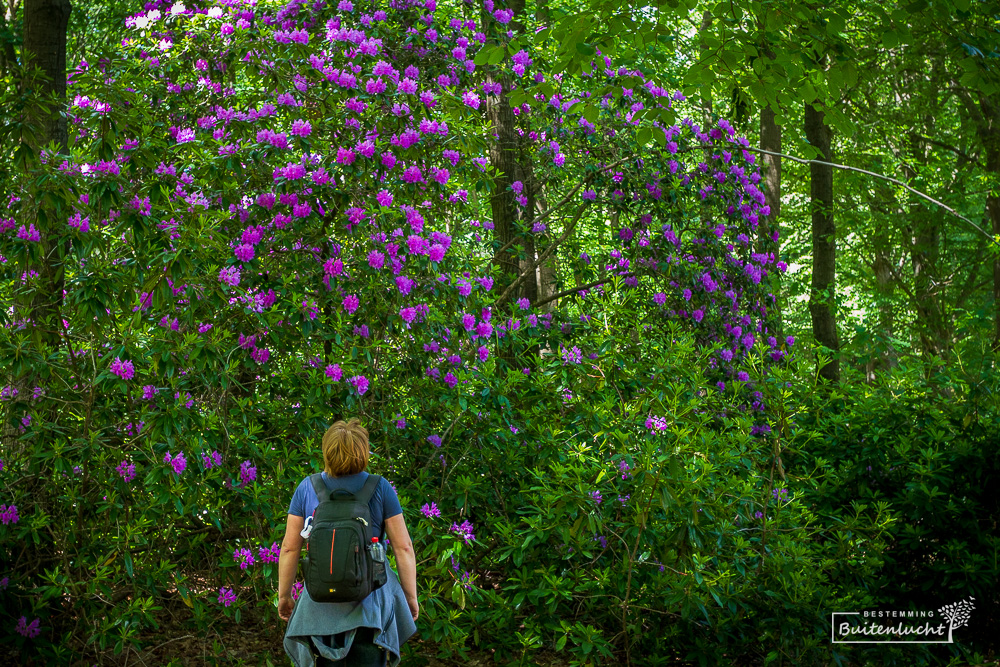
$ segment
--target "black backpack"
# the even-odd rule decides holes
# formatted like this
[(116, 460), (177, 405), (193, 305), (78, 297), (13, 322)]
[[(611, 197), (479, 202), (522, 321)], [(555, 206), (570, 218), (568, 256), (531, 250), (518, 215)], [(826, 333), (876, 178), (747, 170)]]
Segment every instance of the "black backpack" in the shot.
[(305, 586), (311, 598), (317, 602), (358, 602), (363, 600), (374, 590), (386, 583), (384, 555), (380, 562), (373, 559), (371, 535), (373, 521), (368, 503), (381, 479), (379, 475), (370, 475), (357, 495), (341, 490), (329, 491), (323, 481), (321, 472), (309, 476), (320, 503), (313, 515), (311, 531), (307, 540), (307, 551), (304, 568)]

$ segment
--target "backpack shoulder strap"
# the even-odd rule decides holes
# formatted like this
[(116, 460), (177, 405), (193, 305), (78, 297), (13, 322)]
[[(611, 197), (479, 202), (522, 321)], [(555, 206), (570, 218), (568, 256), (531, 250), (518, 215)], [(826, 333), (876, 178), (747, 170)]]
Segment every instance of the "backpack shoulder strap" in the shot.
[(314, 490), (320, 503), (330, 498), (330, 492), (323, 481), (322, 477), (322, 473), (315, 473), (309, 476)]
[(355, 495), (355, 500), (364, 504), (368, 504), (373, 495), (375, 490), (380, 482), (382, 476), (370, 474), (361, 490)]

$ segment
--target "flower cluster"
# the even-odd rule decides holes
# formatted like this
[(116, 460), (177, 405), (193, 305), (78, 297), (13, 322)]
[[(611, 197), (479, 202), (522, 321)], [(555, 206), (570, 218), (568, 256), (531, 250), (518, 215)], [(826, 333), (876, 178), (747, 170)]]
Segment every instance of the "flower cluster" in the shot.
[(237, 548), (233, 553), (233, 560), (238, 563), (241, 570), (246, 570), (247, 568), (255, 563), (255, 559), (250, 549), (244, 548)]
[(116, 357), (110, 366), (110, 372), (126, 380), (131, 379), (134, 375), (134, 368), (131, 361), (123, 361)]
[(18, 621), (15, 629), (17, 633), (29, 638), (36, 638), (40, 633), (40, 619), (36, 618), (32, 621), (29, 624), (25, 616), (21, 616)]
[(251, 461), (248, 460), (241, 463), (239, 472), (240, 478), (239, 486), (241, 489), (257, 479), (257, 468), (252, 465)]
[(19, 522), (19, 517), (17, 505), (12, 504), (8, 506), (4, 505), (0, 505), (0, 521), (5, 525)]
[(665, 417), (649, 416), (645, 423), (645, 427), (651, 431), (656, 432), (664, 432), (667, 428), (667, 422)]
[(214, 467), (220, 466), (222, 462), (222, 457), (216, 449), (210, 455), (204, 452), (201, 453), (201, 458), (206, 471)]
[(178, 453), (176, 456), (172, 456), (169, 451), (165, 455), (163, 461), (171, 465), (175, 474), (180, 475), (183, 473), (187, 465), (187, 461), (183, 452)]
[(468, 520), (464, 520), (461, 525), (453, 523), (450, 529), (450, 531), (455, 533), (467, 543), (469, 543), (476, 538), (473, 533), (474, 527)]
[(428, 518), (441, 517), (441, 510), (437, 507), (436, 503), (432, 502), (432, 503), (422, 505), (421, 512)]
[(561, 355), (564, 364), (570, 363), (579, 364), (582, 360), (582, 355), (581, 350), (575, 346), (570, 349), (563, 348)]
[(228, 607), (236, 601), (236, 596), (232, 589), (225, 587), (220, 587), (219, 591), (218, 602), (222, 604), (226, 607)]
[(274, 541), (270, 547), (262, 546), (258, 547), (258, 558), (263, 563), (275, 563), (279, 562), (280, 550), (280, 544)]
[(125, 482), (130, 482), (136, 477), (136, 469), (135, 464), (124, 459), (117, 467), (116, 470)]

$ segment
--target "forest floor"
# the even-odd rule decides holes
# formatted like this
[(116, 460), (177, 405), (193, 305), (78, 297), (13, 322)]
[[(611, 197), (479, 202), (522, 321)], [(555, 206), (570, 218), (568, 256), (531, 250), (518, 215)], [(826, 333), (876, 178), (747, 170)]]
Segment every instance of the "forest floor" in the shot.
[[(249, 613), (238, 623), (221, 615), (207, 630), (196, 630), (188, 608), (178, 599), (157, 602), (163, 608), (154, 614), (159, 628), (147, 628), (139, 636), (142, 652), (132, 648), (116, 654), (110, 649), (100, 652), (89, 651), (85, 661), (74, 663), (72, 667), (186, 667), (216, 666), (249, 667), (290, 667), (292, 663), (285, 652), (282, 642), (286, 623), (280, 620), (265, 622), (263, 618), (251, 618)], [(420, 637), (420, 624), (418, 620), (418, 633), (404, 644), (401, 667), (493, 667), (498, 664), (489, 652), (469, 652), (465, 657), (450, 659), (440, 657), (438, 645)], [(44, 660), (0, 651), (0, 664), (20, 665), (31, 667), (52, 664)], [(568, 662), (554, 656), (541, 656), (536, 664), (545, 667), (566, 667)]]

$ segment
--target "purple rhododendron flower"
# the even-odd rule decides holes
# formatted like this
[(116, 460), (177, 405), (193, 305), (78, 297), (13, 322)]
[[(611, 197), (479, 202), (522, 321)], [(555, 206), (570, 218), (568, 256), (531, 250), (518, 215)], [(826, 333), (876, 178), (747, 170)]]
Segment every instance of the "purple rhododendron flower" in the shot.
[(563, 364), (572, 363), (580, 364), (582, 360), (582, 351), (577, 347), (575, 346), (571, 349), (563, 348), (562, 354)]
[(208, 470), (214, 467), (220, 466), (222, 461), (221, 456), (217, 450), (210, 455), (203, 453), (201, 455), (205, 469)]
[(359, 395), (363, 395), (369, 388), (369, 381), (364, 375), (349, 377), (349, 381), (355, 388)]
[(116, 357), (114, 361), (111, 363), (110, 372), (126, 380), (131, 379), (134, 375), (134, 368), (131, 361), (123, 361)]
[(13, 504), (8, 506), (4, 505), (0, 505), (0, 521), (5, 525), (19, 522), (19, 515), (17, 506)]
[(475, 539), (475, 535), (473, 533), (474, 527), (468, 520), (464, 520), (460, 526), (454, 522), (450, 528), (450, 531), (456, 533), (467, 543)]
[(172, 457), (169, 451), (165, 454), (163, 461), (171, 465), (175, 474), (180, 475), (183, 473), (187, 466), (187, 462), (183, 452), (178, 453), (176, 456)]
[(240, 281), (240, 268), (235, 266), (227, 267), (220, 270), (219, 277), (219, 281), (232, 286), (237, 286)]
[(116, 469), (116, 470), (126, 483), (135, 478), (136, 472), (135, 464), (131, 463), (127, 460), (123, 460)]
[(239, 548), (233, 551), (233, 560), (238, 563), (241, 570), (245, 570), (254, 564), (255, 559), (251, 551), (246, 548)]
[(229, 607), (236, 600), (236, 596), (232, 589), (224, 587), (221, 587), (219, 590), (218, 602), (224, 604), (224, 606)]
[(15, 629), (21, 635), (29, 638), (33, 638), (38, 636), (40, 632), (39, 623), (40, 625), (40, 619), (36, 618), (28, 624), (25, 616), (21, 616), (19, 619)]
[(240, 476), (240, 487), (245, 487), (257, 479), (257, 468), (252, 465), (251, 461), (247, 460), (241, 463), (239, 474)]
[(421, 509), (421, 512), (428, 518), (441, 517), (441, 512), (436, 503), (432, 503), (428, 504), (424, 504)]
[(258, 554), (259, 560), (263, 563), (275, 563), (279, 562), (280, 550), (280, 544), (274, 541), (270, 547), (262, 546), (258, 547)]

